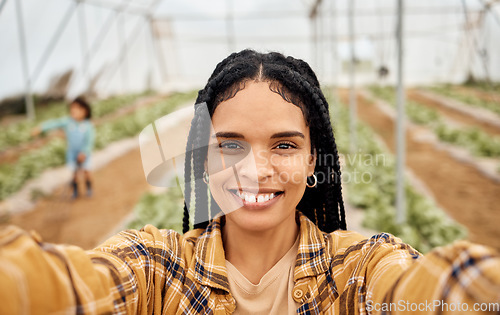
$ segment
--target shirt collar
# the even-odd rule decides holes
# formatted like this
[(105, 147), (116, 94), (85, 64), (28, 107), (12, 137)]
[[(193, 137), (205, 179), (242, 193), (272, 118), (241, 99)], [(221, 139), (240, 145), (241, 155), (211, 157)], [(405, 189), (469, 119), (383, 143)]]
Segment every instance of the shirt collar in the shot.
[[(227, 271), (225, 265), (225, 255), (223, 246), (221, 230), (223, 223), (223, 216), (218, 216), (212, 220), (208, 226), (199, 236), (196, 242), (195, 249), (195, 279), (202, 284), (229, 292), (229, 283), (227, 277)], [(300, 224), (299, 247), (296, 259), (294, 274), (294, 281), (307, 277), (316, 276), (325, 272), (328, 267), (325, 237), (323, 232), (301, 212), (297, 212), (297, 220)]]

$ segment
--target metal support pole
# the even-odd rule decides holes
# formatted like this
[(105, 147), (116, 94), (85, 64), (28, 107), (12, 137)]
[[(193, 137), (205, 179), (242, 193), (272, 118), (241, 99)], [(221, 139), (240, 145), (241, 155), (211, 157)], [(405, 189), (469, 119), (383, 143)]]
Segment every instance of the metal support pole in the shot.
[(396, 165), (397, 178), (396, 185), (396, 207), (397, 211), (396, 218), (398, 224), (404, 223), (406, 219), (405, 181), (404, 175), (405, 171), (405, 153), (406, 147), (405, 138), (406, 134), (405, 125), (405, 101), (403, 64), (404, 60), (403, 39), (403, 0), (397, 0), (397, 49), (398, 53), (397, 64), (397, 115), (396, 138), (397, 143), (396, 146), (397, 150)]
[(317, 48), (317, 33), (318, 33), (317, 29), (316, 16), (315, 16), (310, 19), (310, 21), (312, 30), (311, 37), (311, 52), (313, 63), (314, 68), (317, 68), (318, 64), (317, 55), (318, 46)]
[(5, 4), (6, 4), (7, 0), (2, 0), (2, 2), (0, 4), (0, 13), (1, 13), (3, 9)]
[[(133, 43), (139, 36), (141, 29), (142, 31), (142, 26), (144, 26), (144, 22), (143, 24), (140, 19), (136, 26), (133, 30), (128, 38), (129, 40), (127, 44), (128, 47), (131, 47)], [(110, 84), (109, 83), (117, 70), (120, 66), (122, 61), (123, 61), (123, 56), (126, 52), (123, 47), (121, 47), (119, 57), (117, 61), (112, 68), (108, 77), (109, 78), (106, 84)], [(159, 4), (160, 0), (155, 0), (149, 7), (149, 13), (148, 11), (147, 17), (151, 17), (152, 16), (157, 5)], [(150, 18), (146, 18), (145, 23), (147, 24)]]
[(349, 24), (348, 22), (350, 45), (350, 76), (349, 74), (350, 82), (349, 107), (350, 110), (349, 113), (350, 120), (349, 118), (350, 138), (350, 153), (353, 154), (355, 153), (357, 145), (356, 146), (357, 139), (356, 135), (357, 113), (357, 101), (356, 97), (355, 76), (356, 59), (355, 52), (355, 46), (354, 23), (354, 12), (355, 0), (348, 1), (349, 9)]
[(34, 101), (32, 95), (32, 83), (30, 79), (29, 72), (29, 67), (27, 55), (27, 51), (25, 34), (23, 17), (21, 0), (15, 1), (16, 5), (16, 11), (18, 28), (19, 38), (19, 42), (21, 54), (22, 64), (22, 69), (25, 82), (25, 101), (26, 111), (28, 119), (33, 120), (35, 117)]
[(118, 24), (117, 22), (118, 39), (120, 43), (120, 57), (119, 64), (122, 65), (120, 70), (122, 82), (122, 93), (126, 93), (128, 89), (128, 70), (127, 53), (128, 51), (127, 42), (125, 38), (125, 32), (124, 25), (125, 21), (124, 19), (123, 12), (117, 11), (117, 18)]
[[(82, 67), (83, 77), (85, 81), (85, 90), (84, 88), (85, 93), (89, 93), (90, 83), (90, 78), (88, 64), (89, 66), (88, 53), (87, 55), (88, 48), (88, 44), (87, 31), (85, 14), (83, 5), (80, 5), (78, 12), (79, 31), (82, 55)], [(83, 0), (78, 0), (79, 4), (83, 4)]]
[(234, 52), (235, 52), (235, 42), (234, 19), (233, 4), (233, 0), (226, 0), (227, 8), (226, 24), (227, 42), (229, 53), (230, 54)]
[[(92, 52), (96, 53), (100, 47), (100, 46), (104, 41), (104, 39), (107, 34), (111, 28), (111, 24), (112, 25), (114, 20), (116, 20), (116, 14), (112, 12), (110, 12), (110, 14), (99, 31), (98, 35), (97, 35), (92, 43), (90, 50), (88, 52), (88, 57), (89, 65), (90, 67), (90, 62), (92, 58), (91, 52), (92, 54)], [(114, 9), (116, 10), (120, 10), (122, 11), (126, 9), (126, 8), (129, 4), (131, 0), (125, 0), (120, 7)]]
[(316, 37), (317, 45), (317, 51), (316, 49), (318, 63), (317, 66), (317, 71), (319, 74), (320, 78), (324, 76), (325, 72), (324, 71), (324, 18), (322, 12), (322, 3), (319, 3), (318, 8), (318, 12), (316, 21), (317, 23), (318, 36)]
[(162, 49), (161, 44), (155, 35), (153, 23), (154, 23), (151, 17), (149, 17), (150, 35), (152, 47), (152, 51), (154, 51), (154, 55), (159, 65), (158, 69), (159, 69), (160, 73), (163, 83), (167, 82), (168, 78), (167, 67), (166, 65), (165, 54)]
[(332, 96), (334, 103), (338, 103), (337, 85), (338, 87), (338, 54), (337, 47), (338, 39), (337, 16), (337, 10), (336, 6), (337, 2), (336, 0), (332, 0), (331, 5), (332, 5), (331, 10), (331, 31), (332, 35), (331, 37), (332, 63)]
[(77, 6), (73, 1), (68, 8), (56, 31), (51, 39), (40, 60), (35, 68), (35, 70), (31, 78), (32, 84), (37, 80), (39, 75), (43, 69), (58, 41), (65, 29), (71, 17)]

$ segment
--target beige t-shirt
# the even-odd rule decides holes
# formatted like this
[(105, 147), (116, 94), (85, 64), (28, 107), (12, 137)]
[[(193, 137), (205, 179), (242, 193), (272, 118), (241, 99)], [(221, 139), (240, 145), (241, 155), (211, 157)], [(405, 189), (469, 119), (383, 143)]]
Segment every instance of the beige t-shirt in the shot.
[(278, 314), (296, 314), (296, 310), (300, 305), (293, 300), (292, 292), (294, 285), (294, 270), (299, 243), (299, 237), (290, 249), (261, 279), (259, 284), (255, 285), (245, 278), (230, 262), (226, 260), (226, 266), (228, 274), (229, 285), (231, 293), (236, 301), (236, 308), (234, 314), (250, 314), (254, 315), (261, 314), (271, 315)]

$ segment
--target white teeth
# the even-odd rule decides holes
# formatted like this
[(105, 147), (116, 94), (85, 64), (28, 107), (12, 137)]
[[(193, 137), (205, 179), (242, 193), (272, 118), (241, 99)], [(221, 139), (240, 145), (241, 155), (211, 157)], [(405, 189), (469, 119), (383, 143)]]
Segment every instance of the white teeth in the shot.
[(276, 197), (277, 196), (273, 193), (267, 194), (255, 194), (248, 192), (244, 192), (236, 191), (236, 195), (248, 203), (260, 203), (268, 201)]

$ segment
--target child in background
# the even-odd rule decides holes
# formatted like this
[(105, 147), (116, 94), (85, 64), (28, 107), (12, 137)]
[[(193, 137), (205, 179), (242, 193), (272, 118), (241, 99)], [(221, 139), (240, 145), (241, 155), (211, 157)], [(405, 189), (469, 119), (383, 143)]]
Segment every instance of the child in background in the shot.
[(94, 127), (90, 120), (91, 118), (91, 109), (88, 103), (81, 97), (77, 97), (70, 105), (70, 116), (47, 121), (41, 124), (41, 126), (34, 129), (31, 135), (36, 136), (42, 133), (55, 129), (63, 129), (67, 140), (66, 163), (73, 172), (73, 179), (71, 183), (73, 190), (72, 198), (75, 199), (79, 196), (78, 189), (78, 173), (82, 169), (85, 177), (87, 192), (87, 196), (92, 196), (92, 180), (90, 170), (91, 154), (94, 143)]

